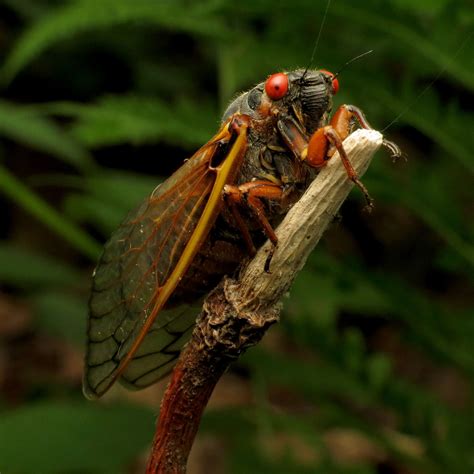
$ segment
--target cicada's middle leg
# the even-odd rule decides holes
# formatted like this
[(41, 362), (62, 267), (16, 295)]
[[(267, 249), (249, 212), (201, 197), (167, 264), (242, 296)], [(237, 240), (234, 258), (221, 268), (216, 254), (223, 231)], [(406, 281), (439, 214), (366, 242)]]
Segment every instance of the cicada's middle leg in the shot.
[(248, 226), (241, 214), (240, 210), (245, 207), (250, 210), (255, 217), (258, 224), (268, 239), (272, 242), (273, 246), (267, 258), (264, 271), (268, 272), (271, 259), (278, 241), (276, 234), (266, 215), (262, 199), (275, 200), (281, 200), (284, 194), (282, 186), (266, 180), (256, 180), (238, 185), (226, 185), (224, 188), (224, 198), (232, 214), (235, 223), (241, 233), (248, 249), (250, 255), (254, 256), (256, 252), (256, 248), (249, 230)]
[(238, 185), (226, 185), (224, 188), (224, 198), (230, 209), (237, 225), (247, 245), (250, 254), (254, 255), (256, 251), (247, 225), (240, 212), (240, 208), (247, 207), (256, 218), (259, 225), (268, 239), (276, 246), (278, 240), (274, 230), (267, 218), (265, 214), (264, 206), (262, 202), (262, 198), (272, 200), (281, 200), (283, 193), (282, 186), (265, 180), (256, 180)]

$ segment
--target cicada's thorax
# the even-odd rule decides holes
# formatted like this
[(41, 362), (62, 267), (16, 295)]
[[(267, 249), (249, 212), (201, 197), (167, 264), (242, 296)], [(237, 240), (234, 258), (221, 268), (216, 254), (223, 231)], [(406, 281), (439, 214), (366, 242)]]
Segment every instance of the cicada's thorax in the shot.
[[(266, 95), (264, 82), (259, 84), (249, 91), (239, 96), (229, 105), (222, 118), (223, 123), (234, 114), (243, 114), (250, 117), (247, 152), (236, 180), (233, 184), (237, 185), (257, 180), (263, 180), (280, 184), (286, 197), (280, 201), (263, 200), (266, 215), (271, 225), (275, 228), (280, 222), (293, 203), (300, 198), (318, 171), (308, 166), (290, 150), (280, 133), (279, 121), (292, 120), (307, 138), (317, 129), (327, 124), (331, 106), (331, 82), (326, 75), (318, 71), (298, 70), (287, 74), (289, 81), (289, 92), (280, 100), (272, 100)], [(231, 274), (248, 255), (248, 251), (231, 213), (224, 207), (210, 234), (172, 298), (177, 301), (192, 300), (204, 294), (216, 285), (225, 274)], [(251, 213), (243, 209), (241, 212), (251, 233), (255, 246), (259, 247), (266, 239)]]

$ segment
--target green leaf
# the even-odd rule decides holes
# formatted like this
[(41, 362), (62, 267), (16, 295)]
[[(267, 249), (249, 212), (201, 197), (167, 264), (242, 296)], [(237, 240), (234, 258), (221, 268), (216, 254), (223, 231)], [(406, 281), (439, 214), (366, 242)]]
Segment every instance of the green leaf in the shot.
[[(42, 110), (61, 115), (77, 118), (72, 128), (72, 133), (75, 138), (88, 147), (97, 147), (114, 145), (124, 143), (131, 143), (135, 145), (165, 141), (184, 147), (196, 147), (200, 146), (209, 140), (216, 128), (217, 114), (209, 102), (195, 102), (183, 100), (170, 104), (153, 97), (123, 96), (108, 96), (101, 98), (95, 105), (85, 105), (74, 103), (54, 103), (41, 106)], [(158, 155), (157, 159), (170, 159), (167, 157)]]
[(52, 230), (71, 244), (75, 248), (95, 261), (100, 253), (100, 246), (85, 232), (67, 219), (27, 187), (14, 176), (4, 167), (0, 166), (0, 190), (6, 195)]
[[(285, 306), (285, 310), (289, 315), (289, 317), (300, 317), (303, 315), (309, 315), (315, 323), (322, 327), (329, 327), (333, 325), (336, 319), (340, 301), (340, 291), (334, 284), (334, 280), (331, 276), (327, 277), (327, 274), (307, 271), (303, 270), (298, 276), (291, 289), (289, 294), (290, 298), (288, 303)], [(316, 287), (318, 291), (314, 291)], [(314, 310), (317, 306), (317, 311)]]
[(364, 337), (360, 330), (353, 328), (349, 328), (344, 332), (343, 343), (341, 350), (345, 366), (351, 373), (358, 374), (362, 368), (366, 350), (365, 347)]
[[(402, 115), (400, 119), (409, 124), (429, 137), (443, 149), (445, 153), (457, 159), (470, 173), (474, 175), (473, 143), (472, 136), (467, 136), (459, 127), (458, 123), (463, 123), (468, 130), (474, 126), (474, 121), (471, 114), (464, 113), (458, 110), (454, 110), (445, 103), (441, 103), (432, 90), (424, 92), (422, 96), (400, 98), (375, 85), (371, 88), (380, 101), (395, 113), (401, 111)], [(442, 121), (443, 127), (438, 126)]]
[(300, 272), (291, 289), (289, 303), (285, 305), (285, 310), (291, 317), (296, 318), (306, 315), (322, 327), (326, 326), (332, 327), (336, 320), (338, 312), (342, 310), (350, 312), (369, 315), (382, 313), (387, 311), (387, 303), (383, 294), (366, 279), (360, 277), (358, 273), (359, 268), (350, 262), (345, 262), (344, 268), (340, 267), (335, 259), (317, 249), (312, 255), (306, 267)]
[(4, 82), (9, 82), (23, 68), (36, 57), (53, 44), (63, 41), (79, 33), (132, 23), (136, 25), (148, 24), (163, 28), (203, 35), (215, 38), (225, 37), (227, 33), (220, 20), (213, 15), (212, 11), (214, 2), (209, 2), (199, 5), (194, 5), (182, 2), (138, 0), (131, 1), (127, 0), (79, 0), (70, 3), (55, 10), (43, 17), (28, 30), (22, 36), (9, 56), (0, 72)]
[(257, 347), (245, 354), (241, 360), (250, 365), (252, 369), (262, 371), (268, 383), (289, 388), (298, 391), (311, 399), (331, 394), (345, 394), (358, 403), (364, 404), (372, 402), (372, 395), (367, 391), (365, 385), (353, 376), (349, 376), (347, 371), (334, 365), (329, 360), (318, 363), (292, 358), (287, 355), (279, 354), (275, 352), (270, 353)]
[(393, 0), (392, 3), (405, 10), (411, 12), (422, 14), (426, 14), (427, 11), (429, 11), (431, 15), (437, 15), (449, 4), (450, 0), (418, 0), (417, 2), (413, 2), (409, 0)]
[(77, 285), (82, 279), (82, 275), (72, 267), (66, 263), (59, 261), (52, 257), (37, 253), (20, 247), (7, 242), (0, 242), (0, 281), (9, 285), (21, 287), (21, 288)]
[(77, 296), (52, 290), (53, 291), (46, 291), (36, 294), (28, 299), (33, 308), (35, 319), (35, 324), (44, 332), (60, 339), (70, 342), (78, 347), (83, 347), (85, 341), (87, 314), (87, 299), (83, 296)]
[(152, 192), (162, 180), (161, 178), (130, 172), (122, 172), (114, 170), (110, 170), (99, 174), (90, 175), (86, 181), (86, 189), (88, 193), (103, 201), (113, 204), (122, 209), (122, 212), (126, 212), (135, 207), (142, 201), (150, 196)]
[(19, 16), (29, 20), (37, 17), (41, 15), (47, 7), (40, 2), (36, 0), (3, 0), (3, 3), (18, 14)]
[[(347, 2), (336, 3), (336, 1), (332, 7), (331, 13), (339, 16), (347, 21), (356, 22), (359, 26), (363, 25), (392, 36), (394, 40), (403, 44), (412, 50), (411, 55), (415, 52), (419, 57), (427, 59), (433, 63), (440, 70), (446, 71), (458, 80), (468, 89), (474, 90), (474, 80), (471, 69), (467, 65), (453, 60), (453, 49), (447, 50), (440, 46), (435, 44), (429, 39), (414, 28), (403, 22), (403, 16), (398, 19), (387, 16), (385, 11), (381, 10), (378, 12), (375, 10), (369, 11)], [(460, 39), (468, 41), (466, 35)], [(465, 45), (464, 41), (459, 46)], [(466, 33), (470, 33), (468, 29)]]
[(109, 237), (111, 233), (120, 223), (126, 215), (126, 210), (116, 204), (109, 201), (104, 201), (92, 195), (76, 194), (71, 194), (65, 199), (64, 208), (67, 213), (73, 214), (78, 221), (84, 224), (91, 224), (96, 229), (105, 237)]
[(404, 193), (400, 193), (400, 186), (396, 186), (385, 176), (379, 175), (378, 179), (368, 178), (366, 182), (370, 189), (389, 202), (403, 204), (442, 237), (446, 242), (470, 267), (474, 266), (474, 246), (472, 242), (473, 232), (467, 227), (472, 223), (468, 220), (464, 220), (460, 211), (461, 206), (456, 203), (454, 192), (444, 194), (439, 192), (440, 187), (449, 188), (450, 184), (447, 176), (448, 172), (443, 175), (442, 168), (439, 168), (439, 174), (436, 173), (436, 165), (432, 164), (429, 174), (425, 168), (419, 168), (418, 174), (413, 167), (408, 180), (403, 182)]
[[(474, 370), (474, 358), (470, 348), (474, 333), (474, 325), (472, 318), (466, 317), (465, 311), (455, 311), (453, 307), (445, 308), (438, 301), (433, 301), (419, 290), (391, 274), (384, 272), (370, 272), (355, 264), (349, 265), (325, 254), (317, 253), (308, 261), (307, 270), (312, 269), (319, 274), (323, 274), (328, 281), (332, 279), (335, 284), (343, 280), (368, 288), (367, 295), (373, 294), (381, 304), (378, 309), (385, 319), (395, 318), (407, 326), (407, 332), (434, 355), (442, 358), (470, 373)], [(302, 340), (306, 340), (309, 324), (323, 330), (317, 318), (320, 297), (323, 302), (327, 291), (323, 286), (322, 295), (316, 290), (305, 297), (308, 301), (306, 308), (307, 314), (300, 314), (296, 320), (294, 314), (289, 321), (297, 321), (295, 328)], [(341, 298), (340, 309), (358, 311), (363, 307), (356, 303), (354, 309)], [(341, 354), (346, 357), (349, 351), (338, 342), (337, 352), (339, 359)], [(319, 345), (332, 342), (328, 335), (329, 331), (320, 336)], [(358, 352), (356, 337), (352, 336), (353, 355)], [(368, 300), (364, 317), (370, 317), (371, 305)], [(347, 302), (351, 297), (351, 293), (345, 285)], [(377, 304), (372, 309), (377, 311)], [(451, 344), (455, 339), (456, 345)], [(292, 305), (288, 304), (290, 311)]]
[[(474, 374), (474, 355), (472, 349), (472, 341), (474, 337), (474, 322), (472, 318), (460, 311), (456, 311), (453, 307), (444, 308), (443, 305), (411, 287), (403, 281), (391, 275), (380, 272), (367, 275), (372, 281), (385, 295), (392, 307), (392, 312), (397, 315), (398, 319), (409, 327), (410, 337), (417, 340), (421, 344), (430, 349), (431, 354), (457, 365), (468, 373)], [(457, 342), (453, 346), (453, 341)]]
[(64, 131), (59, 128), (48, 118), (42, 117), (35, 113), (28, 107), (24, 107), (3, 101), (0, 101), (0, 134), (23, 145), (28, 146), (56, 157), (79, 169), (89, 169), (93, 167), (93, 162), (90, 156), (84, 148)]
[(103, 405), (84, 402), (82, 403), (49, 402), (24, 407), (8, 413), (3, 413), (0, 422), (0, 473), (39, 474), (61, 474), (69, 472), (111, 473), (125, 473), (130, 465), (146, 448), (152, 437), (155, 416), (152, 411), (141, 407), (129, 405)]
[(370, 387), (375, 390), (380, 390), (383, 386), (388, 380), (391, 374), (391, 362), (388, 356), (382, 353), (378, 353), (373, 355), (368, 359), (367, 364), (366, 371), (367, 369), (367, 375)]
[(114, 230), (130, 211), (137, 207), (139, 203), (148, 198), (153, 190), (160, 183), (160, 179), (138, 174), (121, 172), (111, 170), (106, 173), (92, 175), (86, 178), (84, 194), (71, 194), (66, 198), (64, 207), (68, 213), (73, 214), (78, 221), (91, 224), (107, 237)]

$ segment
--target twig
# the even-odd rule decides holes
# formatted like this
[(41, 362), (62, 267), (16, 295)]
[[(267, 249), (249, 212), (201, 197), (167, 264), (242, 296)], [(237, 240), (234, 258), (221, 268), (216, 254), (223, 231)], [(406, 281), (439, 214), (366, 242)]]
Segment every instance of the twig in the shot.
[[(186, 472), (186, 462), (198, 428), (202, 414), (216, 384), (231, 362), (237, 358), (249, 347), (259, 342), (269, 327), (278, 320), (282, 297), (289, 289), (295, 277), (304, 265), (309, 255), (334, 217), (354, 184), (349, 180), (340, 160), (335, 156), (321, 172), (300, 200), (291, 209), (277, 230), (279, 242), (271, 261), (270, 274), (263, 271), (271, 245), (268, 241), (258, 252), (254, 259), (242, 268), (237, 280), (226, 278), (207, 297), (190, 341), (183, 350), (163, 399), (147, 470), (147, 474), (180, 474)], [(374, 154), (382, 143), (382, 134), (372, 130), (357, 130), (345, 140), (344, 147), (356, 171), (361, 175), (365, 172)]]

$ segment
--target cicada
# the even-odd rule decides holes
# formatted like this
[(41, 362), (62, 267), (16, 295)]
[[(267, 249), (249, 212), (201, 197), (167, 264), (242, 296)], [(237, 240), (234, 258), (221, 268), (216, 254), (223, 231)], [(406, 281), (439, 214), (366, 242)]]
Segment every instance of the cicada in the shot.
[[(340, 89), (337, 76), (325, 70), (299, 70), (277, 73), (236, 98), (223, 114), (220, 130), (169, 178), (155, 189), (147, 199), (123, 221), (107, 243), (94, 273), (89, 307), (88, 340), (85, 363), (84, 392), (87, 398), (96, 398), (105, 393), (116, 380), (131, 388), (139, 389), (150, 385), (168, 374), (192, 332), (201, 299), (227, 274), (231, 274), (268, 238), (276, 245), (275, 228), (289, 209), (302, 195), (312, 180), (337, 150), (350, 179), (362, 190), (370, 202), (369, 195), (352, 167), (342, 144), (356, 121), (363, 128), (371, 128), (362, 111), (353, 105), (341, 105), (331, 117), (332, 98)], [(390, 142), (384, 142), (396, 156), (400, 153), (398, 147)]]

